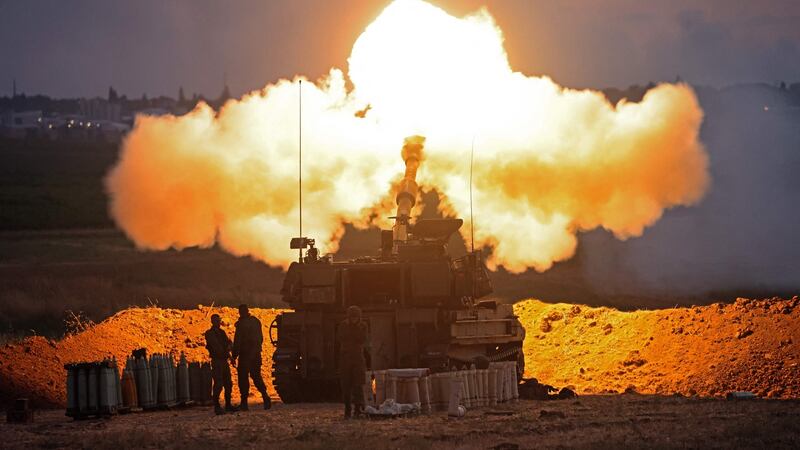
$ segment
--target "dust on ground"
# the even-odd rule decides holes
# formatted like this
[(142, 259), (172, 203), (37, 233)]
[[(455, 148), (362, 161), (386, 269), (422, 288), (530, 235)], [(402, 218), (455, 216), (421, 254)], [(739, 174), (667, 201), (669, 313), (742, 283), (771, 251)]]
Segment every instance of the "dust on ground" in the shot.
[[(800, 398), (800, 298), (789, 299), (739, 300), (732, 304), (715, 304), (710, 306), (627, 312), (567, 304), (547, 304), (533, 299), (517, 303), (515, 309), (527, 331), (524, 347), (527, 376), (535, 376), (542, 382), (560, 387), (571, 386), (580, 394), (632, 391), (650, 394), (674, 394), (722, 397), (729, 391), (746, 390), (769, 398)], [(65, 373), (63, 365), (70, 362), (96, 360), (112, 356), (123, 362), (133, 349), (144, 347), (150, 352), (175, 353), (185, 352), (190, 361), (207, 360), (203, 333), (209, 326), (209, 317), (213, 312), (222, 315), (223, 327), (231, 337), (238, 312), (232, 308), (199, 306), (191, 310), (148, 308), (127, 309), (83, 332), (58, 341), (37, 337), (0, 347), (0, 396), (6, 400), (26, 396), (37, 405), (63, 407), (65, 403)], [(268, 337), (268, 327), (280, 309), (253, 309), (252, 313), (262, 321), (265, 334), (262, 371), (271, 395), (277, 398), (271, 382), (271, 359), (273, 348)], [(234, 399), (239, 396), (234, 385)]]
[[(259, 410), (216, 416), (209, 407), (124, 415), (108, 419), (75, 421), (54, 410), (37, 413), (34, 424), (1, 424), (0, 432), (5, 448), (230, 448), (285, 448), (308, 449), (332, 448), (347, 449), (384, 448), (422, 449), (471, 448), (494, 449), (589, 447), (627, 448), (632, 447), (730, 448), (739, 447), (766, 448), (797, 448), (800, 441), (800, 400), (762, 400), (736, 401), (627, 394), (586, 396), (575, 400), (549, 401), (524, 401), (499, 407), (470, 410), (464, 418), (450, 420), (445, 413), (388, 420), (342, 420), (340, 406), (329, 404), (286, 405), (278, 403), (269, 411)], [(489, 414), (498, 410), (508, 415)]]

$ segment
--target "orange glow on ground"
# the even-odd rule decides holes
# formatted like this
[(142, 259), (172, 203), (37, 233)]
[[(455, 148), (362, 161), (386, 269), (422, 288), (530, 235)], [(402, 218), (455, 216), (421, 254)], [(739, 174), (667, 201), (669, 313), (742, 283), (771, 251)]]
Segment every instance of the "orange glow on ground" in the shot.
[[(567, 304), (546, 304), (532, 299), (515, 304), (515, 310), (527, 331), (524, 347), (527, 375), (556, 386), (574, 386), (579, 393), (621, 392), (632, 386), (638, 393), (719, 396), (734, 390), (752, 391), (763, 397), (797, 398), (800, 394), (800, 318), (800, 298), (788, 300), (739, 300), (733, 304), (718, 304), (701, 307), (629, 312)], [(69, 362), (101, 359), (111, 355), (122, 361), (133, 349), (145, 347), (151, 352), (185, 352), (190, 360), (205, 360), (207, 356), (202, 333), (208, 328), (208, 316), (215, 312), (223, 317), (223, 328), (232, 336), (237, 313), (234, 308), (200, 308), (193, 310), (176, 310), (153, 308), (124, 310), (89, 330), (57, 342), (40, 337), (29, 338), (22, 342), (0, 347), (0, 394), (5, 398), (28, 397), (42, 404), (63, 405), (65, 401), (64, 364)], [(275, 396), (271, 381), (271, 359), (273, 348), (265, 335), (262, 371), (270, 392)], [(280, 310), (254, 309), (253, 313), (267, 326)]]

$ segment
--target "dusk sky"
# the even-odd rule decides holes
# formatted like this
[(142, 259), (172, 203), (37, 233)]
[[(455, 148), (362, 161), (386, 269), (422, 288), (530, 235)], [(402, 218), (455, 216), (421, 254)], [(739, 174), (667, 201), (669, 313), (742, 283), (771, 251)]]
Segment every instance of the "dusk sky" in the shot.
[[(386, 0), (288, 1), (168, 1), (142, 0), (125, 2), (97, 0), (53, 1), (0, 1), (0, 96), (12, 94), (12, 79), (16, 78), (18, 92), (65, 97), (105, 95), (109, 85), (130, 96), (176, 95), (181, 85), (187, 94), (219, 95), (226, 77), (233, 94), (238, 95), (284, 77), (303, 74), (315, 80), (333, 67), (345, 69), (353, 41), (390, 1)], [(721, 86), (742, 82), (800, 82), (800, 2), (793, 0), (745, 1), (646, 1), (624, 0), (599, 1), (489, 0), (440, 0), (431, 2), (453, 14), (462, 15), (486, 6), (503, 30), (512, 67), (529, 75), (548, 75), (568, 87), (624, 87), (631, 84), (674, 79), (679, 75), (688, 82)]]

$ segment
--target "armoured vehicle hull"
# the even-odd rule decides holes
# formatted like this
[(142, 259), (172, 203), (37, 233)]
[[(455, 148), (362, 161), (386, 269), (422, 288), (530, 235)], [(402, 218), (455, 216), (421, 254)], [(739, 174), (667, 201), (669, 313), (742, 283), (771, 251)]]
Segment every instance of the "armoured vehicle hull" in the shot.
[(294, 311), (280, 314), (271, 325), (269, 335), (275, 346), (273, 357), (273, 377), (276, 390), (284, 402), (339, 400), (338, 368), (339, 364), (337, 326), (344, 318), (346, 309), (353, 305), (360, 306), (369, 331), (366, 359), (369, 370), (416, 367), (428, 367), (435, 371), (471, 365), (480, 356), (490, 361), (517, 360), (520, 376), (525, 365), (521, 347), (526, 333), (510, 305), (479, 300), (492, 292), (490, 277), (477, 251), (455, 259), (447, 254), (447, 241), (463, 224), (462, 219), (439, 219), (410, 221), (411, 210), (416, 202), (417, 188), (415, 179), (425, 138), (416, 136), (406, 139), (402, 154), (406, 167), (405, 176), (397, 185), (397, 213), (393, 229), (382, 231), (379, 256), (358, 258), (347, 262), (334, 262), (328, 257), (320, 258), (312, 240), (304, 237), (292, 239), (291, 248), (299, 250), (300, 259), (289, 267), (281, 292), (284, 299)]
[(290, 271), (289, 277), (303, 278), (298, 287), (305, 302), (294, 303), (295, 311), (283, 313), (277, 317), (270, 330), (270, 337), (274, 340), (273, 373), (275, 387), (284, 402), (319, 401), (339, 400), (337, 324), (345, 318), (345, 309), (352, 304), (360, 306), (369, 329), (367, 363), (371, 370), (412, 367), (428, 367), (435, 371), (472, 364), (476, 357), (484, 356), (491, 361), (516, 360), (521, 374), (524, 364), (521, 348), (525, 333), (511, 306), (488, 301), (465, 304), (451, 295), (450, 289), (454, 287), (448, 263), (439, 264), (362, 262), (321, 264), (316, 266), (295, 264)]

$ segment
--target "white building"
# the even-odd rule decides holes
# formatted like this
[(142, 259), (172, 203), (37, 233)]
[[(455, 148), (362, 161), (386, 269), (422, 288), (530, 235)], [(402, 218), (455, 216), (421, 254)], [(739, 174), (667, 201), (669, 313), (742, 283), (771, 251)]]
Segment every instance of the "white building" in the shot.
[(0, 115), (0, 136), (15, 138), (23, 138), (37, 134), (42, 124), (42, 111), (26, 111), (22, 112), (6, 111)]
[(121, 118), (121, 105), (118, 103), (113, 102), (113, 103), (101, 98), (95, 98), (91, 99), (79, 99), (79, 110), (81, 115), (88, 119), (111, 121), (112, 122), (120, 122)]

